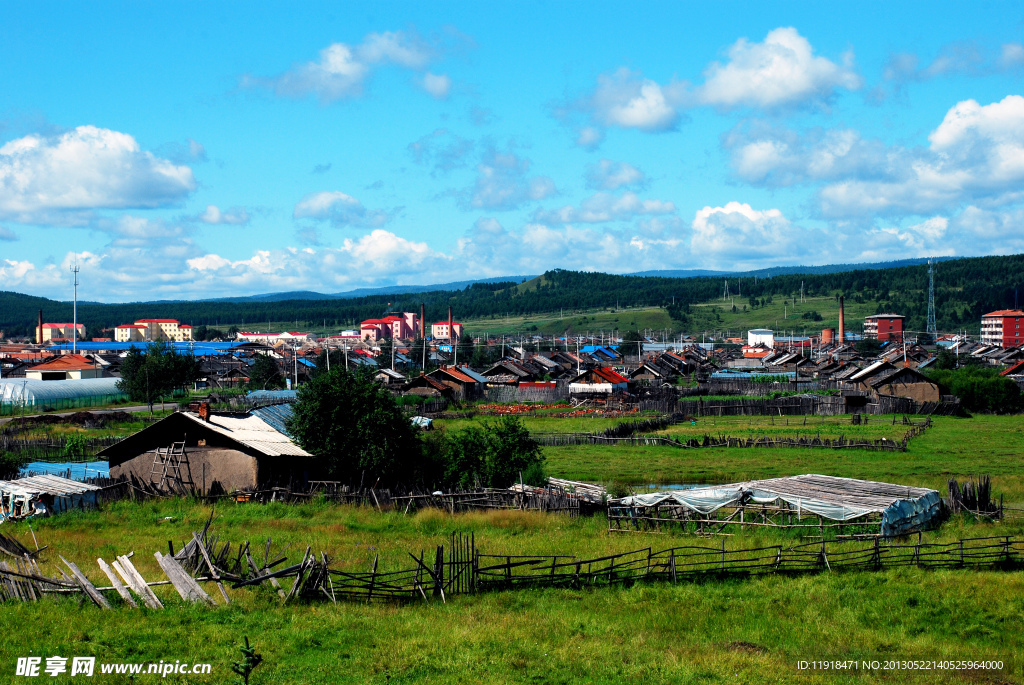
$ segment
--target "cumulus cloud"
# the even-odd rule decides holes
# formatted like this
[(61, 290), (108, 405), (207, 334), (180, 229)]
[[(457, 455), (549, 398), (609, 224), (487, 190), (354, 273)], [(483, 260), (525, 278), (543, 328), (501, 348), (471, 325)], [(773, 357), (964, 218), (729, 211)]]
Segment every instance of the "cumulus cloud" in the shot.
[(437, 99), (446, 99), (450, 92), (452, 84), (450, 76), (442, 74), (439, 75), (427, 72), (423, 76), (421, 82), (422, 87), (432, 96)]
[(888, 155), (894, 160), (891, 179), (879, 180), (845, 179), (825, 187), (820, 192), (821, 209), (827, 216), (847, 216), (873, 214), (927, 213), (968, 203), (992, 207), (1014, 203), (1024, 198), (1021, 185), (1024, 180), (1024, 97), (1011, 95), (998, 102), (983, 106), (973, 100), (962, 101), (949, 110), (941, 123), (928, 137), (930, 145), (927, 149), (906, 150), (892, 149)]
[(416, 163), (431, 167), (433, 173), (445, 173), (455, 169), (467, 166), (471, 154), (475, 149), (475, 143), (471, 140), (462, 138), (446, 129), (442, 128), (434, 131), (409, 144), (407, 148), (413, 159)]
[(503, 152), (491, 147), (485, 153), (482, 160), (476, 167), (477, 175), (474, 186), (460, 194), (460, 204), (466, 209), (511, 210), (516, 209), (528, 202), (542, 200), (555, 194), (557, 191), (553, 181), (547, 176), (529, 176), (530, 161), (518, 156), (513, 152)]
[(31, 135), (11, 141), (0, 147), (0, 214), (25, 223), (38, 223), (41, 216), (58, 212), (107, 208), (151, 208), (172, 205), (181, 201), (195, 189), (196, 183), (191, 168), (158, 157), (142, 149), (131, 135), (92, 126), (82, 126), (55, 136)]
[(596, 164), (589, 165), (586, 172), (586, 179), (587, 187), (596, 190), (615, 190), (625, 187), (643, 187), (647, 180), (645, 174), (635, 166), (624, 162), (616, 162), (606, 159), (602, 159)]
[(321, 50), (318, 60), (296, 65), (282, 74), (272, 77), (244, 76), (241, 82), (244, 87), (260, 87), (272, 90), (276, 95), (293, 98), (314, 95), (324, 103), (360, 96), (364, 92), (365, 84), (376, 68), (391, 65), (423, 73), (420, 79), (421, 86), (434, 97), (445, 97), (450, 89), (450, 78), (443, 75), (435, 75), (425, 71), (436, 55), (436, 50), (418, 37), (402, 31), (369, 33), (360, 44), (334, 43)]
[(567, 206), (553, 210), (537, 210), (533, 216), (533, 221), (539, 224), (551, 225), (575, 223), (601, 223), (615, 221), (628, 221), (642, 215), (658, 215), (675, 213), (676, 209), (674, 203), (658, 200), (646, 200), (639, 198), (633, 191), (618, 195), (606, 192), (599, 192), (583, 200), (579, 207)]
[(753, 43), (742, 37), (728, 49), (729, 60), (725, 63), (713, 62), (704, 72), (705, 82), (696, 92), (701, 103), (724, 108), (746, 106), (771, 108), (829, 99), (838, 89), (855, 90), (861, 87), (863, 81), (853, 68), (852, 54), (844, 56), (842, 65), (823, 57), (816, 56), (809, 41), (793, 27), (780, 27), (769, 32), (762, 43)]
[(888, 146), (877, 140), (865, 140), (853, 129), (812, 129), (802, 134), (757, 123), (738, 126), (722, 137), (723, 147), (729, 152), (734, 175), (753, 184), (775, 187), (804, 183), (825, 183), (818, 193), (819, 209), (825, 217), (840, 219), (856, 217), (926, 215), (971, 204), (990, 208), (1012, 204), (1024, 199), (1024, 96), (1012, 95), (986, 106), (968, 99), (949, 109), (942, 121), (929, 135), (927, 147)]
[(732, 201), (721, 207), (706, 206), (696, 212), (692, 225), (691, 251), (703, 262), (721, 267), (734, 263), (741, 263), (747, 266), (758, 264), (778, 263), (780, 259), (791, 262), (795, 258), (807, 257), (821, 248), (822, 241), (813, 239), (810, 232), (791, 223), (779, 209), (755, 210), (749, 204)]
[(0, 241), (17, 241), (19, 238), (14, 232), (4, 227), (0, 226)]
[(595, 119), (602, 125), (637, 129), (649, 132), (661, 132), (674, 129), (679, 121), (678, 106), (682, 103), (685, 93), (685, 85), (675, 82), (663, 85), (645, 77), (640, 73), (623, 67), (612, 73), (599, 75), (597, 87), (588, 103)]
[(556, 117), (571, 121), (583, 112), (588, 120), (582, 125), (576, 120), (577, 145), (589, 150), (596, 149), (602, 141), (607, 128), (616, 127), (655, 133), (675, 130), (683, 116), (683, 110), (703, 105), (724, 109), (743, 107), (774, 109), (812, 103), (826, 104), (838, 90), (858, 90), (864, 83), (854, 68), (852, 52), (845, 54), (839, 63), (815, 54), (810, 42), (792, 27), (780, 27), (769, 32), (763, 42), (751, 42), (743, 37), (727, 49), (727, 62), (712, 62), (704, 71), (704, 83), (694, 89), (688, 82), (675, 79), (663, 84), (625, 67), (599, 76), (593, 93), (572, 103), (554, 108)]
[(854, 176), (861, 178), (887, 178), (893, 167), (899, 165), (900, 151), (890, 150), (881, 141), (864, 139), (853, 129), (827, 129), (815, 128), (801, 134), (791, 130), (769, 126), (759, 122), (744, 122), (722, 136), (722, 145), (730, 154), (730, 162), (735, 175), (748, 182), (771, 187), (787, 186), (800, 183), (844, 178)]
[(368, 227), (379, 227), (391, 220), (391, 214), (383, 209), (368, 210), (356, 198), (339, 191), (323, 191), (309, 194), (296, 204), (292, 216), (297, 219), (310, 219), (328, 221), (337, 226)]
[(244, 225), (248, 224), (251, 218), (250, 214), (243, 208), (239, 207), (234, 207), (227, 210), (222, 210), (215, 205), (208, 205), (204, 212), (197, 217), (198, 221), (208, 224), (240, 225)]

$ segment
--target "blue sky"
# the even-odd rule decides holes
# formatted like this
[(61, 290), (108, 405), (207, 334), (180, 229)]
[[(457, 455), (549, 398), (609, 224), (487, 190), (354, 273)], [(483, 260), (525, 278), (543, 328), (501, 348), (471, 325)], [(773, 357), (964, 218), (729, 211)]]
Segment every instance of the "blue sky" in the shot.
[(872, 261), (924, 256), (1024, 253), (1024, 7), (1018, 3), (644, 3), (626, 8), (620, 3), (61, 3), (5, 3), (0, 34), (0, 289), (70, 298), (69, 264), (81, 264), (81, 298), (104, 301), (206, 297), (303, 289), (334, 292), (375, 285), (432, 283), (566, 268), (621, 272), (657, 269), (746, 269), (774, 265)]

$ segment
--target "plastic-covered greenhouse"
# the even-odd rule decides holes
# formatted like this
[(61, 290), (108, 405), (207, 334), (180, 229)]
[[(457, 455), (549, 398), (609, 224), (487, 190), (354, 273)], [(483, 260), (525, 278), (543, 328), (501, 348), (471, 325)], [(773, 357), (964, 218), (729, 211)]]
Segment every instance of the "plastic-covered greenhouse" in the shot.
[(94, 406), (105, 404), (119, 400), (127, 399), (127, 395), (119, 391), (116, 385), (118, 378), (100, 378), (94, 379), (47, 381), (22, 379), (0, 379), (0, 415), (9, 415), (29, 409), (46, 411)]

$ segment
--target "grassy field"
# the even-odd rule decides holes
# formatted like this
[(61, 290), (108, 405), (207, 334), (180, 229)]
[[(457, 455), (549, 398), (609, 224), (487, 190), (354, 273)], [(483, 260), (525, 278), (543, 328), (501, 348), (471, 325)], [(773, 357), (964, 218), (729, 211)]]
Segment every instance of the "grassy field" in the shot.
[[(1020, 652), (1024, 623), (1024, 575), (1018, 572), (926, 571), (906, 570), (615, 588), (498, 592), (406, 606), (314, 603), (286, 606), (268, 589), (229, 590), (233, 605), (209, 609), (186, 606), (165, 586), (156, 589), (168, 608), (157, 612), (122, 609), (107, 613), (68, 598), (4, 606), (0, 618), (6, 637), (0, 645), (0, 663), (11, 670), (18, 655), (96, 656), (98, 662), (181, 660), (213, 663), (211, 677), (168, 676), (170, 683), (232, 683), (228, 668), (244, 635), (253, 640), (267, 662), (257, 670), (252, 683), (618, 683), (963, 682), (957, 678), (918, 673), (883, 677), (807, 673), (796, 670), (797, 660), (865, 656), (980, 658)], [(273, 536), (275, 549), (290, 542), (293, 557), (308, 544), (332, 554), (340, 568), (367, 570), (378, 553), (382, 570), (407, 566), (407, 553), (441, 544), (450, 530), (473, 531), (484, 553), (555, 552), (591, 556), (652, 545), (659, 549), (692, 540), (658, 534), (609, 535), (601, 518), (570, 520), (558, 516), (511, 512), (452, 516), (434, 511), (408, 517), (358, 508), (312, 505), (233, 505), (219, 507), (214, 531), (233, 541)], [(52, 548), (43, 553), (45, 572), (52, 572), (58, 551), (99, 581), (93, 558), (136, 550), (135, 563), (146, 578), (162, 578), (151, 554), (173, 539), (176, 547), (208, 517), (209, 507), (186, 502), (116, 505), (103, 512), (71, 515), (37, 523), (36, 536)], [(934, 537), (1011, 532), (1005, 526), (971, 525), (956, 520)], [(765, 535), (729, 539), (730, 546), (764, 543)], [(31, 540), (23, 523), (5, 530), (23, 541)], [(97, 676), (94, 682), (130, 682), (115, 676)], [(983, 602), (963, 602), (964, 597), (985, 597)]]
[[(907, 452), (804, 448), (698, 449), (687, 450), (669, 447), (591, 446), (546, 447), (547, 469), (554, 476), (579, 480), (643, 485), (650, 484), (725, 483), (740, 480), (812, 473), (888, 481), (915, 486), (932, 487), (944, 492), (949, 477), (963, 478), (980, 474), (991, 475), (995, 492), (1004, 494), (1007, 501), (1024, 505), (1024, 424), (1018, 416), (979, 416), (969, 419), (936, 417), (932, 428), (910, 442)], [(892, 427), (882, 422), (878, 425), (843, 427), (848, 437), (855, 435), (891, 434)], [(713, 434), (727, 432), (722, 426), (713, 425), (706, 431)], [(804, 426), (789, 426), (804, 434)], [(742, 428), (733, 424), (727, 434)]]
[[(168, 683), (233, 683), (229, 667), (247, 635), (267, 661), (254, 672), (253, 685), (304, 683), (787, 683), (964, 682), (964, 676), (934, 672), (818, 673), (797, 670), (796, 661), (832, 658), (982, 658), (1018, 654), (1024, 646), (1024, 573), (999, 571), (931, 571), (909, 568), (897, 570), (587, 589), (495, 592), (403, 606), (305, 603), (284, 606), (268, 588), (229, 590), (233, 604), (213, 609), (186, 606), (168, 586), (155, 588), (169, 608), (159, 612), (119, 609), (107, 613), (71, 598), (51, 598), (35, 604), (6, 604), (0, 612), (0, 669), (13, 669), (17, 656), (96, 656), (99, 663), (189, 660), (214, 664), (211, 676), (167, 676)], [(972, 419), (941, 418), (904, 453), (803, 449), (544, 448), (551, 475), (604, 482), (719, 483), (748, 478), (814, 472), (936, 487), (944, 492), (946, 478), (991, 473), (996, 493), (1005, 492), (1008, 504), (1024, 502), (1024, 426), (1019, 417), (976, 417)], [(695, 543), (694, 537), (649, 533), (609, 534), (603, 516), (575, 519), (530, 512), (497, 512), (451, 515), (434, 510), (411, 515), (316, 502), (305, 505), (221, 504), (212, 530), (224, 540), (260, 543), (270, 536), (275, 552), (286, 545), (289, 563), (296, 563), (307, 545), (326, 552), (339, 569), (367, 571), (377, 556), (382, 571), (410, 566), (408, 553), (431, 550), (453, 531), (474, 532), (480, 551), (493, 554), (557, 553), (589, 558), (651, 546), (657, 549)], [(176, 500), (112, 504), (98, 512), (80, 512), (35, 522), (44, 573), (57, 575), (58, 554), (77, 562), (95, 583), (106, 583), (94, 560), (135, 551), (134, 562), (147, 579), (163, 579), (152, 552), (180, 546), (210, 515), (210, 505)], [(991, 535), (1024, 535), (1024, 518), (988, 525), (957, 517), (924, 536), (925, 542)], [(711, 420), (695, 430), (734, 434), (741, 430), (806, 430), (774, 419), (743, 417)], [(619, 419), (525, 417), (531, 431), (595, 430)], [(796, 534), (748, 530), (726, 540), (730, 548), (796, 543)], [(872, 432), (892, 429), (891, 422), (856, 426), (830, 421), (817, 429)], [(25, 523), (7, 523), (1, 531), (32, 547), (32, 536)], [(1019, 674), (972, 678), (969, 682), (1023, 682)], [(95, 676), (94, 683), (130, 682), (126, 676)], [(487, 418), (442, 422), (453, 428)]]

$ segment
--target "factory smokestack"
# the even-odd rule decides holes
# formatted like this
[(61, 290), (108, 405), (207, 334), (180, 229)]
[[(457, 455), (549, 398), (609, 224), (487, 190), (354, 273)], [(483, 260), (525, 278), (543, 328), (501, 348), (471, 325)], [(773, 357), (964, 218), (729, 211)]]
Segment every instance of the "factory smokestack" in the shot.
[(38, 319), (37, 340), (37, 344), (43, 344), (43, 313), (41, 309), (38, 312)]
[(425, 340), (425, 304), (421, 302), (420, 313), (420, 336), (421, 340)]
[(838, 343), (842, 345), (845, 341), (845, 323), (844, 300), (844, 296), (839, 296), (839, 313), (838, 336)]
[(448, 314), (449, 330), (448, 328), (449, 336), (449, 342), (454, 345), (455, 335), (454, 337), (453, 320), (452, 308), (453, 307), (449, 306), (448, 310)]

